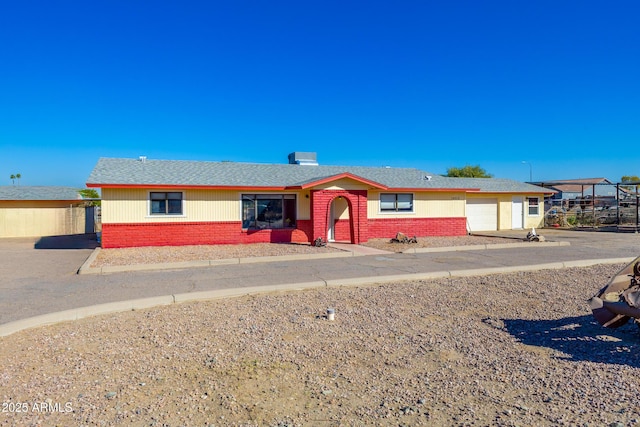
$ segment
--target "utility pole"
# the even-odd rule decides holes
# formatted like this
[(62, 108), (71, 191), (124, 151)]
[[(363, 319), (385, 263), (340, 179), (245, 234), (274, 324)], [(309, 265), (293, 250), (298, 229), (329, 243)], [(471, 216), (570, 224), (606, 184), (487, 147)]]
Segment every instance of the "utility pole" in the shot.
[(523, 164), (527, 164), (529, 165), (530, 173), (530, 177), (529, 182), (533, 182), (532, 177), (532, 165), (531, 163), (526, 161), (522, 161)]

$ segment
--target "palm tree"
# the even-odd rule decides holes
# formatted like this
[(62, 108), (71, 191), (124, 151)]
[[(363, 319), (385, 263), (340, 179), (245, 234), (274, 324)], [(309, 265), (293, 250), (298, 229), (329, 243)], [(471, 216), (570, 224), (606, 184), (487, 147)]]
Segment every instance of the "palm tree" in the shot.
[(18, 173), (15, 175), (18, 181), (18, 185), (20, 185), (20, 181), (21, 175), (22, 174)]
[(10, 178), (12, 181), (13, 185), (15, 185), (15, 181), (16, 177), (13, 173), (12, 175), (11, 173)]

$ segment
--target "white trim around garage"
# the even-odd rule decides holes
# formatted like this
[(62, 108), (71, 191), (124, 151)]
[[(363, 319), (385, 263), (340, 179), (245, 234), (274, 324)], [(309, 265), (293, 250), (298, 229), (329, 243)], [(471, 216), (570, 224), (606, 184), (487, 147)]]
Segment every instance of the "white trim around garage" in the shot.
[(496, 198), (474, 198), (466, 200), (466, 214), (468, 226), (470, 232), (485, 231), (496, 231), (498, 228), (498, 202)]

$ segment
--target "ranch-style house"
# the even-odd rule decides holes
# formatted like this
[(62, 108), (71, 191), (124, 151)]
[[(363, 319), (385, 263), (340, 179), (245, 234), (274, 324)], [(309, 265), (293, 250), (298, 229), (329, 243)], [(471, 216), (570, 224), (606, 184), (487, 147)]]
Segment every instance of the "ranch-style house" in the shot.
[(543, 200), (552, 190), (508, 179), (446, 177), (411, 168), (318, 165), (316, 153), (296, 152), (290, 154), (288, 163), (276, 164), (167, 160), (112, 158), (100, 158), (88, 179), (87, 187), (102, 189), (102, 248), (183, 245), (236, 244), (266, 242), (290, 242), (309, 243), (318, 238), (329, 241), (341, 241), (359, 244), (373, 238), (392, 238), (399, 231), (411, 236), (454, 236), (483, 231), (537, 227), (543, 224)]

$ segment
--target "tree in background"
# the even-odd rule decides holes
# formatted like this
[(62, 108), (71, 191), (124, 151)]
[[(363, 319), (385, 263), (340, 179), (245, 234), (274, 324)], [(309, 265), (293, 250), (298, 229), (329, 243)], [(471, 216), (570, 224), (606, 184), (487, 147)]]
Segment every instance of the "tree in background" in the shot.
[(89, 200), (86, 202), (88, 207), (89, 206), (100, 206), (100, 196), (98, 192), (96, 190), (92, 189), (82, 189), (77, 192), (85, 199), (97, 199), (95, 200)]
[(449, 177), (456, 177), (479, 178), (490, 178), (494, 175), (488, 173), (482, 168), (478, 165), (473, 166), (467, 165), (461, 168), (453, 167), (448, 168), (446, 176)]
[[(636, 183), (640, 182), (640, 178), (637, 176), (630, 175), (628, 176), (626, 175), (621, 177), (621, 182), (622, 184), (629, 183)], [(623, 188), (627, 190), (632, 191), (634, 190), (634, 185), (622, 185), (622, 189)]]
[(13, 185), (15, 185), (15, 181), (17, 178), (18, 182), (18, 185), (20, 185), (20, 182), (21, 174), (19, 173), (15, 174), (11, 174), (10, 177), (10, 178), (12, 181)]

